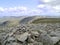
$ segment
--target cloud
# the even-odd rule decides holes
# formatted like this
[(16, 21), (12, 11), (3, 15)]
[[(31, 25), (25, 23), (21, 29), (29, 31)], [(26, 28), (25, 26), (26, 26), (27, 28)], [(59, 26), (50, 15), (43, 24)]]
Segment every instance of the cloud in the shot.
[(0, 11), (5, 12), (5, 11), (8, 12), (19, 11), (26, 11), (27, 9), (27, 7), (14, 7), (4, 8), (0, 7)]
[[(27, 7), (21, 6), (17, 6), (19, 7), (14, 7), (4, 8), (0, 8), (1, 12), (0, 13), (2, 15), (6, 15), (4, 14), (9, 15), (15, 15), (13, 16), (20, 15), (38, 15), (43, 11), (38, 9), (39, 8), (35, 9), (31, 9)], [(43, 7), (41, 4), (41, 9)]]
[(12, 7), (6, 8), (0, 7), (0, 14), (3, 15), (26, 15), (27, 14), (29, 9), (27, 7), (21, 6), (17, 6), (19, 7)]
[(60, 0), (39, 0), (45, 4), (51, 5), (53, 5), (51, 6), (60, 5)]
[(31, 9), (28, 13), (28, 14), (33, 15), (38, 15), (43, 11), (41, 10), (35, 9)]
[[(55, 9), (60, 8), (60, 0), (41, 0), (39, 1), (44, 3), (41, 5), (48, 6), (49, 6)], [(40, 4), (39, 3), (39, 5), (40, 5)]]
[(56, 5), (58, 6), (53, 6), (53, 8), (55, 11), (60, 13), (60, 5)]
[(48, 11), (53, 10), (54, 10), (52, 6), (44, 4), (40, 4), (36, 7), (41, 10), (47, 11), (50, 10)]
[(54, 0), (40, 0), (45, 3), (52, 2)]
[(27, 7), (12, 7), (14, 8), (11, 7), (7, 9), (10, 9), (7, 11), (26, 11), (27, 9)]
[(4, 10), (1, 6), (0, 8), (0, 12), (3, 12)]
[(9, 15), (15, 15), (13, 16), (18, 15), (59, 15), (60, 13), (60, 2), (59, 4), (60, 1), (58, 0), (59, 1), (55, 0), (40, 0), (39, 1), (44, 3), (39, 3), (37, 6), (32, 9), (29, 8), (24, 6), (11, 7), (7, 8), (0, 7), (0, 14), (6, 15), (4, 14)]
[(37, 7), (39, 10), (43, 10), (42, 14), (43, 14), (47, 15), (45, 14), (50, 15), (59, 15), (60, 13), (60, 0), (38, 0), (43, 3), (41, 4), (40, 2)]
[(46, 6), (43, 4), (41, 4), (36, 7), (40, 8), (44, 8)]

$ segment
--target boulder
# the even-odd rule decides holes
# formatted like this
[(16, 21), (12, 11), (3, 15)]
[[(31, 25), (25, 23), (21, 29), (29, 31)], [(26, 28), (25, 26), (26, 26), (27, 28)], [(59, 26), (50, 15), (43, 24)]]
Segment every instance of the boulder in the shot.
[(51, 39), (53, 42), (53, 44), (55, 44), (60, 40), (59, 37), (51, 37)]
[(22, 42), (26, 41), (28, 37), (30, 34), (27, 33), (29, 32), (26, 32), (20, 35), (16, 35), (16, 39)]

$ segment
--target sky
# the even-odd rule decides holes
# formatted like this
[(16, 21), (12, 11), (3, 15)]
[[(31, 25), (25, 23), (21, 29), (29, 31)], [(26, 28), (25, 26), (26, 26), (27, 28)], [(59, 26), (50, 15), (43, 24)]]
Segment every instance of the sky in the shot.
[(33, 16), (37, 15), (48, 16), (60, 16), (60, 0), (0, 0), (0, 16)]

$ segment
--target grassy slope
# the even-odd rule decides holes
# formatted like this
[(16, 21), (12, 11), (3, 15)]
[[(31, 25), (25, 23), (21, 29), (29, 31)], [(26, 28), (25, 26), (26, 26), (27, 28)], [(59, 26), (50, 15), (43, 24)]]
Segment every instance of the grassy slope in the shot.
[[(0, 30), (1, 28), (1, 27), (5, 28), (5, 27), (10, 28), (10, 27), (14, 27), (22, 23), (27, 23), (33, 18), (35, 17), (3, 17), (5, 18), (1, 18), (0, 20), (0, 25), (2, 22), (3, 25), (1, 26), (1, 24), (0, 26)], [(3, 24), (5, 22), (7, 21), (8, 22), (4, 24)]]
[(12, 27), (14, 27), (18, 25), (19, 25), (20, 18), (2, 18), (4, 19), (0, 19), (0, 24), (3, 22), (8, 21), (7, 24), (0, 25), (0, 33), (3, 32), (10, 32), (8, 30)]
[(0, 19), (0, 24), (3, 22), (8, 21), (6, 24), (0, 25), (0, 30), (7, 30), (9, 28), (14, 27), (18, 25), (19, 25), (20, 18), (2, 18), (4, 19)]
[(41, 18), (37, 19), (31, 22), (36, 24), (41, 23), (60, 23), (60, 18)]

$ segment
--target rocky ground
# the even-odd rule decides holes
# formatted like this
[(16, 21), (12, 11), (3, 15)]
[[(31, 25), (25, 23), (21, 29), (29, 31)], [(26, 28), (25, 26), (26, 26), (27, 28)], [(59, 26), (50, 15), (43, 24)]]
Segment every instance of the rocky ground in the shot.
[(56, 24), (52, 23), (42, 23), (44, 24), (40, 23), (42, 24), (21, 24), (15, 27), (9, 29), (7, 34), (6, 32), (0, 33), (0, 45), (60, 45), (60, 23), (54, 23)]

